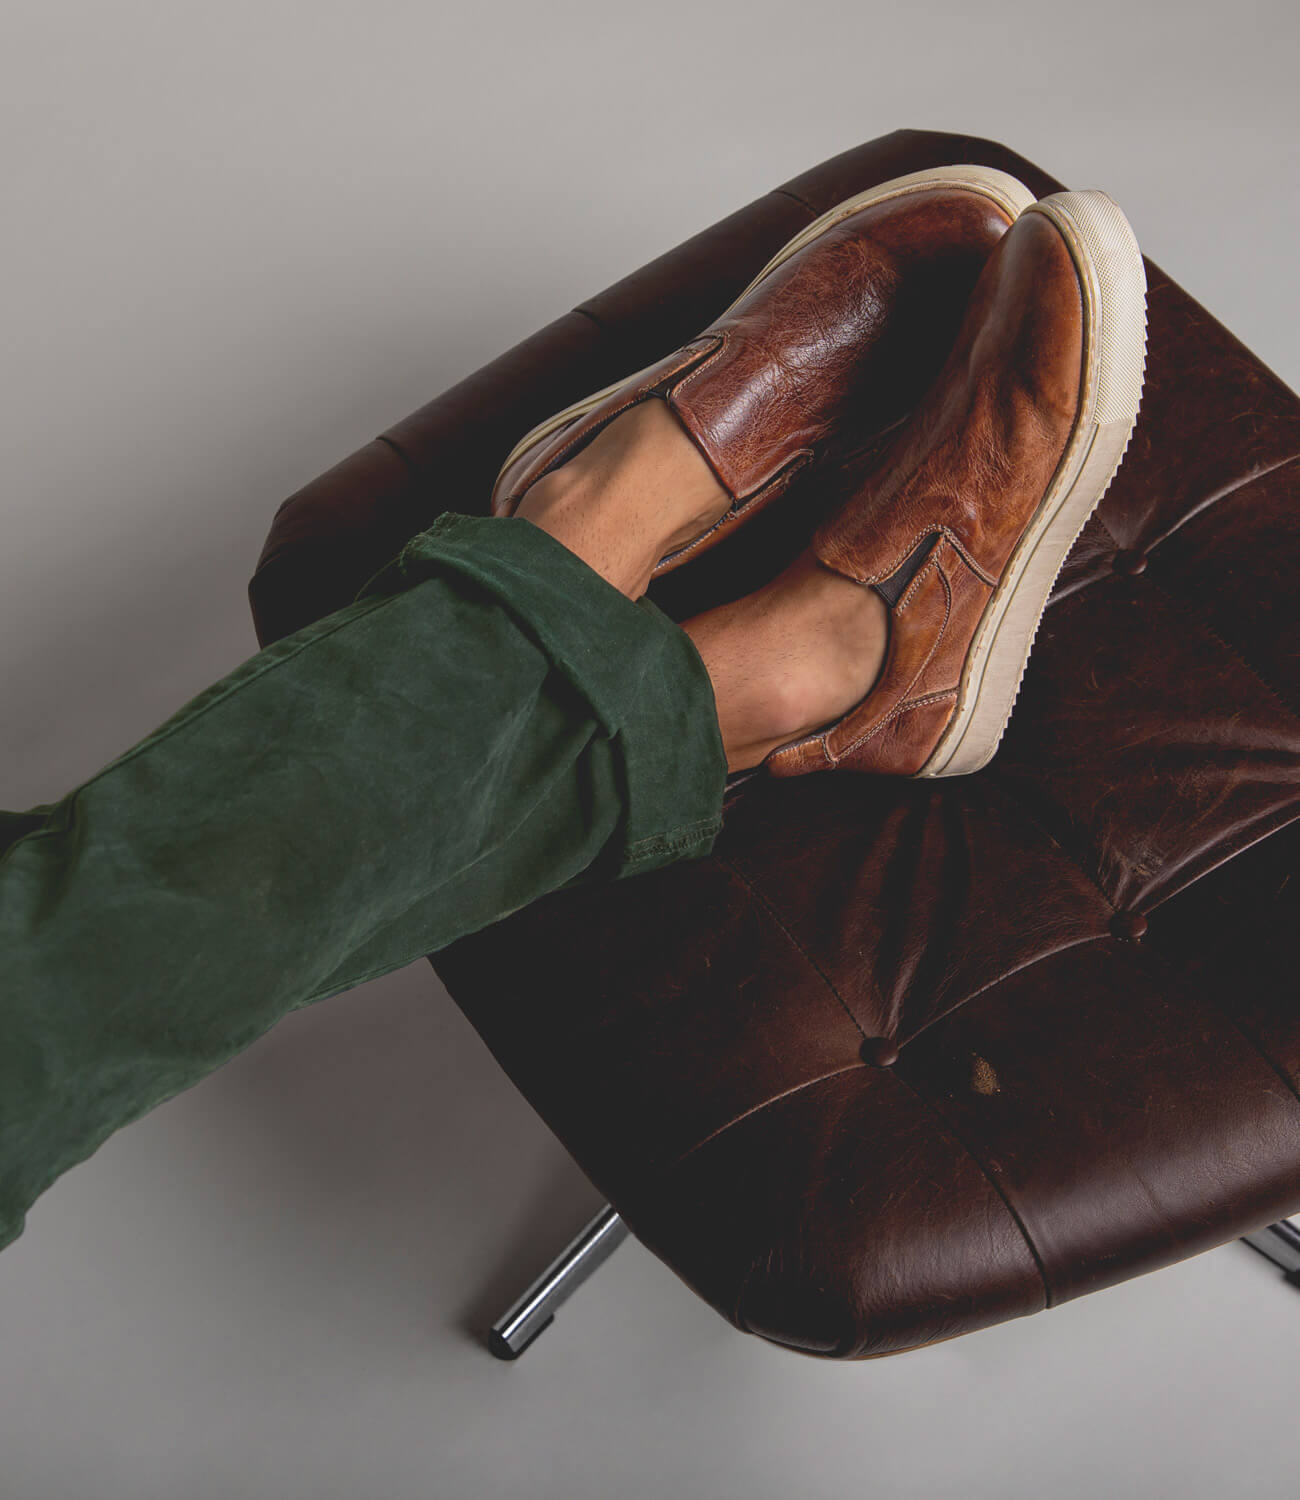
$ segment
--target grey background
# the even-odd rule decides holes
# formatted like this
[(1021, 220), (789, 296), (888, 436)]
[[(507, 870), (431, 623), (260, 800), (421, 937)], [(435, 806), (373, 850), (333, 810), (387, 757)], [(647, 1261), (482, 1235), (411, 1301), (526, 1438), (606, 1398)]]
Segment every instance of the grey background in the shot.
[[(298, 486), (556, 313), (808, 164), (902, 124), (1001, 137), (1076, 186), (1104, 186), (1126, 208), (1146, 249), (1294, 386), (1300, 373), (1295, 287), (1297, 125), (1294, 4), (853, 4), (837, 1), (479, 6), (454, 14), (434, 3), (9, 2), (0, 51), (0, 146), (4, 198), (0, 634), (4, 700), (0, 801), (13, 808), (59, 797), (256, 649), (243, 592), (275, 505)], [(5, 1500), (404, 1497), (999, 1497), (1272, 1496), (1294, 1475), (1299, 1299), (1239, 1243), (1042, 1315), (895, 1359), (841, 1367), (794, 1357), (735, 1334), (638, 1245), (625, 1246), (519, 1366), (491, 1361), (471, 1332), (595, 1207), (594, 1194), (421, 964), (294, 1016), (223, 1070), (119, 1135), (47, 1194), (0, 1263), (0, 1493)]]

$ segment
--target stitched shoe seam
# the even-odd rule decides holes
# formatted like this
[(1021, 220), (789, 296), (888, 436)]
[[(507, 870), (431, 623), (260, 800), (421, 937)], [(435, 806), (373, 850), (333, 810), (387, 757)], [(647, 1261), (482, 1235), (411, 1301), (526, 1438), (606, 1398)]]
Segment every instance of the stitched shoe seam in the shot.
[[(932, 570), (943, 585), (945, 596), (945, 614), (931, 647), (923, 661), (900, 695), (899, 701), (888, 714), (869, 730), (849, 743), (833, 756), (833, 764), (837, 764), (909, 709), (907, 697), (928, 668), (943, 640), (951, 617), (952, 605), (952, 589), (936, 555), (924, 565), (909, 588), (909, 593), (923, 575)], [(940, 693), (941, 697), (957, 689), (950, 689)]]
[[(507, 497), (507, 503), (517, 506), (532, 485), (555, 469), (575, 445), (591, 441), (619, 415), (653, 395), (662, 382), (656, 382), (653, 386), (643, 387), (634, 395), (600, 419), (597, 425), (576, 433), (565, 442), (527, 482), (524, 486)], [(590, 411), (573, 416), (569, 426), (580, 426), (592, 415)], [(705, 334), (690, 340), (675, 352), (679, 354), (704, 340)], [(703, 363), (708, 364), (720, 351), (715, 351)], [(666, 375), (664, 381), (673, 380), (673, 375)], [(670, 353), (664, 360), (673, 358)]]
[[(928, 535), (941, 535), (947, 538), (952, 547), (982, 582), (993, 588), (997, 587), (1000, 579), (987, 571), (976, 561), (966, 546), (953, 530), (946, 525), (929, 523), (917, 530), (908, 543), (891, 554), (891, 566), (854, 580), (869, 585), (886, 580), (910, 557), (916, 546)], [(854, 501), (848, 501), (845, 507), (853, 505)], [(834, 527), (833, 517), (828, 526)]]
[[(798, 450), (783, 467), (767, 481), (749, 494), (732, 497), (732, 506), (702, 532), (672, 552), (664, 555), (656, 565), (654, 577), (670, 562), (675, 563), (687, 560), (706, 540), (719, 530), (748, 516), (751, 511), (762, 508), (784, 491), (796, 473), (813, 456), (811, 450)], [(735, 500), (742, 501), (737, 507)]]

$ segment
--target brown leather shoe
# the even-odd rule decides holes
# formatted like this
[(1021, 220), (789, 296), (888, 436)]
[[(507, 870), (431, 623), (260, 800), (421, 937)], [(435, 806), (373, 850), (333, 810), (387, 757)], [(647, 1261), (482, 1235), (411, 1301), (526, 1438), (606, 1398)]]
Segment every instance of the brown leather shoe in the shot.
[[(526, 435), (507, 458), (494, 486), (490, 507), (495, 515), (511, 515), (531, 483), (567, 460), (620, 412), (652, 396), (665, 399), (730, 496), (731, 506), (717, 522), (658, 562), (655, 577), (711, 547), (775, 498), (848, 416), (859, 436), (886, 427), (922, 395), (888, 412), (879, 391), (901, 398), (898, 345), (910, 348), (932, 336), (945, 302), (959, 310), (990, 252), (1033, 196), (1015, 177), (989, 168), (960, 164), (896, 178), (835, 206), (786, 244), (739, 298), (705, 332), (664, 360), (558, 413)], [(961, 301), (935, 294), (935, 286), (958, 291)], [(941, 335), (946, 343), (957, 323), (956, 314)], [(873, 364), (871, 350), (885, 351)]]
[(882, 668), (868, 696), (838, 722), (771, 752), (761, 764), (772, 775), (789, 776), (831, 768), (930, 777), (974, 772), (990, 761), (1005, 729), (1046, 600), (1074, 539), (1110, 483), (1131, 435), (1141, 394), (1145, 349), (1145, 274), (1136, 240), (1120, 209), (1101, 192), (1065, 192), (1032, 204), (1002, 239), (981, 273), (953, 352), (935, 384), (889, 446), (852, 485), (851, 497), (813, 536), (812, 551), (824, 566), (875, 589), (887, 604), (890, 633)]

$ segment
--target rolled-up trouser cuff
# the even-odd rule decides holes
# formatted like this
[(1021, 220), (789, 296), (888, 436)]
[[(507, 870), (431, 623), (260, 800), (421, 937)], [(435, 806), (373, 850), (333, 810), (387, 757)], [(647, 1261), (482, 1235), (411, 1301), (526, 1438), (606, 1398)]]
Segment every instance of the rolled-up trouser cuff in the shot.
[(620, 836), (588, 875), (613, 878), (709, 853), (720, 827), (727, 767), (710, 679), (691, 638), (647, 597), (633, 602), (550, 534), (521, 517), (487, 518), (444, 512), (362, 587), (356, 600), (403, 591), (424, 577), (451, 570), (489, 591), (543, 651), (589, 706), (605, 734), (619, 751), (626, 811)]

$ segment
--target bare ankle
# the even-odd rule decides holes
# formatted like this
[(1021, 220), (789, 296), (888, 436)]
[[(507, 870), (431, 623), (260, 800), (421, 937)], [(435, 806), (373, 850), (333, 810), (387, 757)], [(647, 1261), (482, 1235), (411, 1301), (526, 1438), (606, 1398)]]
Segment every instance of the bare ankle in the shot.
[(567, 462), (529, 486), (515, 513), (546, 530), (633, 599), (643, 593), (659, 560), (697, 535), (724, 512), (730, 499), (664, 402), (653, 400), (638, 404), (612, 421)]
[(652, 537), (642, 536), (634, 525), (620, 525), (619, 515), (605, 494), (582, 473), (569, 474), (561, 469), (536, 481), (529, 489), (514, 514), (546, 531), (615, 587), (635, 600), (645, 591), (654, 567), (662, 553)]
[(770, 584), (754, 594), (688, 620), (683, 627), (693, 639), (713, 683), (720, 727), (730, 771), (756, 765), (773, 749), (809, 734), (840, 718), (869, 693), (879, 673), (888, 639), (888, 615), (875, 592), (825, 571), (806, 553)]

